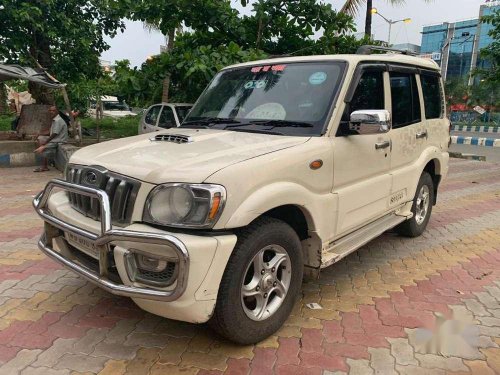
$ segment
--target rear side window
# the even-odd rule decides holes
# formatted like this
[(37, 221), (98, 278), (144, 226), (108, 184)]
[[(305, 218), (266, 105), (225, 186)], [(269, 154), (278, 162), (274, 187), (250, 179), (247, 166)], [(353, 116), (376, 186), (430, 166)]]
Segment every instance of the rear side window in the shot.
[(438, 76), (424, 75), (420, 76), (422, 86), (425, 109), (425, 113), (426, 119), (432, 119), (441, 118), (442, 114), (442, 100), (440, 80)]
[(161, 108), (161, 106), (154, 106), (148, 111), (145, 117), (145, 122), (150, 125), (156, 126), (157, 120), (159, 116)]
[(392, 128), (395, 129), (413, 124), (414, 123), (421, 121), (421, 111), (417, 85), (415, 75), (410, 73), (391, 72), (390, 75), (392, 106), (392, 111), (393, 123)]

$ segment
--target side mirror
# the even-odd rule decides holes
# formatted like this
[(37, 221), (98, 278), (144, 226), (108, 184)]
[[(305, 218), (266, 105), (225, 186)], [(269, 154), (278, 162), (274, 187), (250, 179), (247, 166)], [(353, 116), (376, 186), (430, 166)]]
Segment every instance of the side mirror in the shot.
[(352, 133), (357, 134), (377, 134), (386, 133), (390, 130), (391, 124), (391, 116), (389, 111), (385, 110), (360, 110), (358, 111), (352, 112), (350, 116), (349, 129)]

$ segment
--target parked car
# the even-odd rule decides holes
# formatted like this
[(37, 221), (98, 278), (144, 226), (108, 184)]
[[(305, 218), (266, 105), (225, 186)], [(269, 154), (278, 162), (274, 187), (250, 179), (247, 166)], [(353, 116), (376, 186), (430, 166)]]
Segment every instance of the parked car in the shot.
[(106, 117), (113, 118), (120, 118), (128, 116), (137, 116), (124, 101), (119, 101), (117, 97), (113, 96), (101, 96), (101, 105), (99, 109), (97, 100), (91, 101), (89, 110), (88, 111), (88, 115), (95, 118), (96, 116), (100, 118)]
[(436, 62), (396, 53), (370, 55), (368, 46), (355, 55), (289, 57), (234, 65), (219, 72), (199, 99), (181, 126), (159, 132), (87, 146), (72, 155), (64, 180), (52, 180), (33, 202), (46, 227), (38, 245), (46, 255), (113, 294), (131, 297), (142, 309), (163, 317), (196, 323), (209, 322), (221, 335), (237, 343), (247, 344), (261, 341), (279, 329), (292, 310), (301, 289), (303, 274), (313, 277), (390, 228), (407, 237), (421, 236), (427, 226), (439, 187), (448, 170), (449, 122), (446, 118), (443, 85)]
[(180, 126), (184, 119), (192, 108), (193, 104), (183, 103), (161, 103), (150, 106), (144, 113), (139, 124), (138, 133), (141, 134), (167, 129)]

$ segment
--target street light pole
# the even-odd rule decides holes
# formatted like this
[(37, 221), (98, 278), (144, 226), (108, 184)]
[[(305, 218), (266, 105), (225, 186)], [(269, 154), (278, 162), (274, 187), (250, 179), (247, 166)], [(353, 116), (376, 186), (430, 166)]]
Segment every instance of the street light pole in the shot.
[(390, 47), (391, 43), (391, 39), (392, 25), (400, 22), (409, 23), (411, 22), (411, 18), (407, 18), (398, 20), (391, 20), (387, 18), (380, 13), (378, 12), (377, 8), (372, 8), (371, 11), (372, 14), (377, 14), (389, 24), (388, 40), (388, 44)]

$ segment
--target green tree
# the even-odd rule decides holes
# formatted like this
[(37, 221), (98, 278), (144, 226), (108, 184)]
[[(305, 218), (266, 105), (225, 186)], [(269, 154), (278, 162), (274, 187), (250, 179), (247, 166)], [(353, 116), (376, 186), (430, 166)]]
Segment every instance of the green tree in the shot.
[(253, 14), (242, 18), (241, 25), (245, 32), (240, 34), (238, 43), (245, 47), (261, 49), (270, 55), (277, 55), (303, 52), (308, 54), (312, 51), (319, 52), (318, 45), (332, 46), (346, 39), (346, 35), (356, 29), (352, 17), (342, 13), (336, 12), (330, 4), (309, 0), (259, 0), (253, 4)]
[[(17, 63), (34, 67), (41, 66), (61, 81), (76, 81), (86, 78), (96, 77), (101, 73), (98, 58), (103, 51), (109, 48), (104, 39), (105, 36), (114, 36), (118, 30), (124, 30), (124, 23), (122, 19), (126, 14), (132, 2), (128, 0), (2, 0), (3, 8), (0, 12), (0, 58), (8, 63)], [(52, 103), (55, 98), (46, 90), (30, 84), (30, 90), (37, 101), (43, 103)]]
[[(176, 31), (180, 29), (184, 26), (199, 31), (210, 34), (212, 39), (230, 34), (231, 27), (231, 21), (237, 20), (237, 11), (232, 8), (229, 0), (143, 0), (135, 3), (132, 12), (132, 19), (143, 21), (147, 29), (160, 31), (165, 37), (167, 44), (165, 53), (170, 53), (174, 46)], [(170, 82), (171, 78), (168, 71), (163, 78), (162, 101), (167, 102), (169, 99)]]

